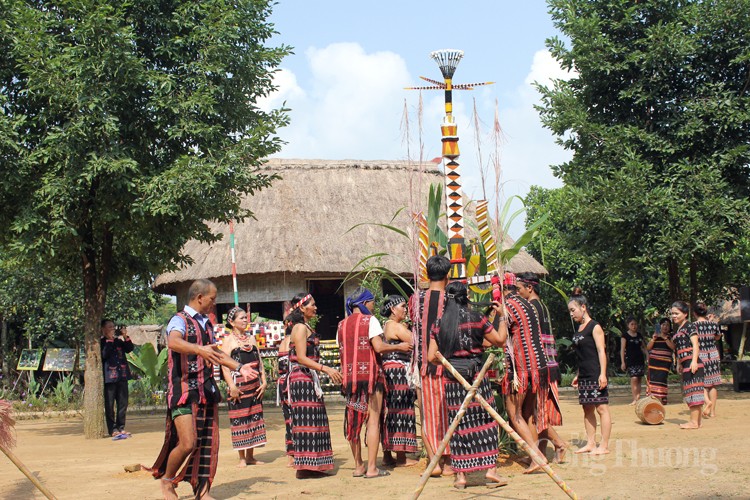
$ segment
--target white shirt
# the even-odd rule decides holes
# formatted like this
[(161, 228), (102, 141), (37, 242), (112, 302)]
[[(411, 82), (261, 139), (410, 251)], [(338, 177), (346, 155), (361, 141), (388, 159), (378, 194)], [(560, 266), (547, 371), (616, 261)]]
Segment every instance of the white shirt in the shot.
[(385, 332), (377, 319), (374, 315), (370, 315), (369, 334), (369, 339), (371, 340), (375, 337), (382, 335)]

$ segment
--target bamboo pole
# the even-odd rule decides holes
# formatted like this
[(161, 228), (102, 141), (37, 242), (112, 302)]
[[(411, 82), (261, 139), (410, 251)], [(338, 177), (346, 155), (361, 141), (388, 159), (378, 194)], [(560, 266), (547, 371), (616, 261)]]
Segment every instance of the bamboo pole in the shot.
[[(494, 354), (490, 354), (479, 373), (479, 375), (472, 385), (466, 384), (468, 392), (446, 434), (436, 450), (434, 455), (420, 479), (420, 482), (412, 497), (413, 500), (418, 499), (438, 462), (465, 413), (468, 406), (473, 398), (477, 395), (476, 392), (483, 379), (486, 372), (494, 359)], [(440, 359), (444, 359), (439, 353)]]
[(34, 485), (44, 496), (51, 500), (56, 500), (56, 497), (44, 486), (41, 483), (21, 461), (15, 455), (12, 451), (4, 446), (0, 445), (0, 449), (13, 463)]
[[(570, 498), (574, 500), (578, 498), (576, 494), (551, 468), (546, 461), (537, 450), (522, 439), (510, 425), (483, 397), (481, 394), (476, 393), (472, 395), (501, 426), (522, 449), (528, 453), (531, 459), (544, 470), (547, 474)], [(453, 375), (455, 379), (461, 383), (465, 389), (469, 390), (475, 387), (476, 381), (471, 386), (462, 376), (440, 353), (436, 355), (446, 370), (447, 370)], [(494, 356), (490, 353), (490, 357)]]

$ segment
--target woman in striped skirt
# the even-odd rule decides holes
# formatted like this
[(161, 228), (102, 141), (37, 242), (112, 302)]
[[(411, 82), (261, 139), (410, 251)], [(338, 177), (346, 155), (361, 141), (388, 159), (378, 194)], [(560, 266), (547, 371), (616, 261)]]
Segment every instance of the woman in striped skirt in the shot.
[[(383, 465), (404, 466), (409, 467), (419, 462), (406, 457), (406, 453), (413, 453), (417, 451), (415, 404), (416, 392), (410, 385), (409, 369), (411, 360), (411, 352), (392, 351), (381, 354), (382, 366), (386, 381), (384, 430), (382, 437), (384, 456)], [(402, 342), (411, 343), (413, 334), (402, 323), (407, 313), (405, 299), (399, 295), (389, 295), (381, 308), (381, 315), (389, 319), (385, 322), (383, 335), (386, 343), (397, 344)], [(396, 452), (396, 458), (392, 458), (392, 452)]]
[(264, 463), (253, 457), (254, 448), (263, 446), (267, 443), (262, 403), (263, 394), (267, 385), (266, 378), (254, 336), (246, 332), (248, 322), (246, 311), (235, 306), (227, 315), (228, 324), (232, 329), (232, 333), (223, 339), (221, 348), (237, 362), (251, 365), (254, 370), (258, 371), (259, 376), (253, 379), (248, 379), (240, 376), (234, 379), (228, 368), (222, 366), (222, 372), (228, 387), (228, 401), (232, 446), (239, 454), (239, 467)]
[[(498, 302), (493, 303), (494, 312), (502, 315), (499, 334), (485, 316), (477, 311), (470, 310), (466, 284), (456, 281), (447, 285), (445, 307), (442, 318), (433, 325), (427, 359), (432, 363), (439, 363), (437, 356), (438, 351), (459, 371), (469, 383), (473, 383), (480, 371), (485, 341), (490, 345), (502, 346), (508, 338), (503, 306)], [(467, 484), (466, 473), (485, 470), (486, 486), (493, 487), (506, 485), (508, 480), (499, 476), (496, 467), (498, 455), (498, 424), (475, 398), (467, 407), (464, 415), (450, 440), (451, 452), (451, 467), (457, 472), (453, 487), (463, 490)], [(444, 385), (450, 422), (456, 417), (466, 395), (463, 385), (446, 372)], [(494, 396), (486, 373), (479, 386), (478, 393), (494, 407)]]
[(342, 380), (341, 372), (320, 363), (319, 339), (315, 331), (309, 326), (308, 321), (316, 315), (317, 308), (311, 295), (302, 293), (295, 296), (292, 300), (292, 310), (287, 317), (291, 334), (291, 344), (289, 354), (290, 371), (287, 377), (287, 382), (291, 415), (291, 428), (294, 453), (294, 465), (297, 479), (303, 479), (323, 476), (334, 467), (329, 423), (317, 372), (325, 373), (334, 384), (340, 384)]
[(693, 309), (698, 319), (693, 323), (697, 327), (700, 349), (700, 356), (704, 369), (704, 386), (705, 390), (704, 395), (706, 402), (703, 412), (703, 417), (716, 417), (715, 411), (718, 394), (717, 388), (721, 383), (720, 357), (716, 342), (721, 339), (721, 331), (718, 324), (708, 320), (707, 316), (708, 312), (706, 305), (702, 302), (696, 302)]
[(679, 425), (681, 429), (697, 429), (701, 427), (701, 412), (704, 402), (703, 365), (700, 359), (700, 350), (697, 327), (692, 323), (688, 322), (689, 307), (684, 301), (677, 301), (672, 304), (671, 312), (672, 320), (677, 329), (673, 339), (676, 349), (679, 369), (682, 375), (682, 386), (684, 399), (690, 410), (690, 421)]
[(671, 331), (671, 321), (664, 317), (660, 322), (659, 329), (647, 345), (648, 357), (647, 384), (647, 395), (660, 400), (663, 404), (667, 404), (668, 386), (668, 377), (673, 361), (673, 354), (675, 346), (670, 337)]

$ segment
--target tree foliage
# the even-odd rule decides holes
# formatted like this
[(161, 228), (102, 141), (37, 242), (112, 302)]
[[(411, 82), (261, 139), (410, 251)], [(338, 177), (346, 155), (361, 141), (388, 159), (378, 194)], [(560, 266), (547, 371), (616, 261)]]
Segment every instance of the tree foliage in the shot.
[[(266, 0), (190, 2), (71, 0), (43, 1), (0, 0), (3, 16), (0, 25), (0, 191), (5, 202), (0, 209), (3, 243), (13, 251), (63, 272), (82, 283), (87, 355), (86, 383), (89, 388), (101, 385), (101, 362), (98, 350), (99, 320), (104, 313), (110, 284), (134, 276), (151, 276), (187, 260), (179, 251), (187, 240), (216, 241), (206, 221), (240, 220), (252, 214), (240, 205), (241, 197), (269, 185), (273, 178), (256, 171), (263, 158), (280, 150), (276, 129), (288, 122), (284, 110), (262, 111), (256, 102), (273, 90), (272, 73), (289, 48), (266, 46), (274, 27), (267, 21), (272, 3)], [(99, 390), (87, 390), (86, 435), (93, 438), (103, 430)]]
[[(699, 1), (549, 0), (553, 22), (570, 41), (552, 38), (546, 43), (555, 58), (574, 75), (569, 80), (559, 80), (549, 87), (539, 86), (543, 99), (539, 109), (543, 123), (559, 137), (559, 143), (574, 153), (572, 160), (554, 168), (566, 185), (553, 202), (576, 229), (565, 236), (561, 245), (591, 260), (600, 282), (610, 284), (613, 300), (623, 300), (631, 307), (647, 307), (647, 303), (637, 304), (643, 296), (661, 305), (678, 298), (699, 297), (712, 298), (747, 278), (748, 264), (745, 234), (750, 223), (750, 93), (750, 2), (727, 0)], [(555, 269), (566, 263), (547, 262)]]

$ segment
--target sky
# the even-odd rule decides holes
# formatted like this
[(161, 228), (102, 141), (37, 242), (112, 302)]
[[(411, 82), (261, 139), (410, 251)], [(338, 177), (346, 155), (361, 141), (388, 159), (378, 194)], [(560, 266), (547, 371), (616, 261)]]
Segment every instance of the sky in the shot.
[[(432, 51), (451, 48), (465, 51), (453, 79), (454, 83), (496, 82), (470, 91), (453, 91), (454, 114), (458, 127), (463, 192), (475, 200), (483, 198), (480, 165), (488, 166), (495, 147), (491, 132), (496, 108), (503, 133), (499, 151), (502, 172), (503, 200), (517, 195), (524, 197), (531, 186), (560, 187), (561, 181), (553, 176), (550, 166), (568, 161), (571, 154), (555, 143), (552, 133), (543, 128), (533, 106), (539, 103), (539, 95), (532, 83), (548, 84), (551, 78), (567, 77), (546, 49), (545, 39), (559, 34), (551, 22), (545, 1), (475, 0), (456, 1), (384, 0), (376, 2), (349, 0), (279, 0), (270, 19), (278, 33), (269, 43), (292, 45), (294, 53), (284, 58), (274, 78), (277, 91), (259, 103), (265, 109), (280, 107), (284, 101), (290, 110), (290, 125), (280, 130), (278, 135), (287, 142), (277, 158), (386, 160), (419, 159), (418, 121), (420, 92), (403, 88), (428, 84), (420, 76), (442, 81), (441, 71), (429, 55)], [(440, 126), (444, 115), (444, 92), (433, 90), (421, 92), (423, 104), (422, 125), (423, 158), (427, 160), (441, 156)], [(517, 238), (524, 230), (520, 218), (511, 228), (510, 235)], [(474, 105), (482, 128), (477, 138), (472, 119)], [(405, 115), (410, 122), (408, 142), (403, 124)]]

